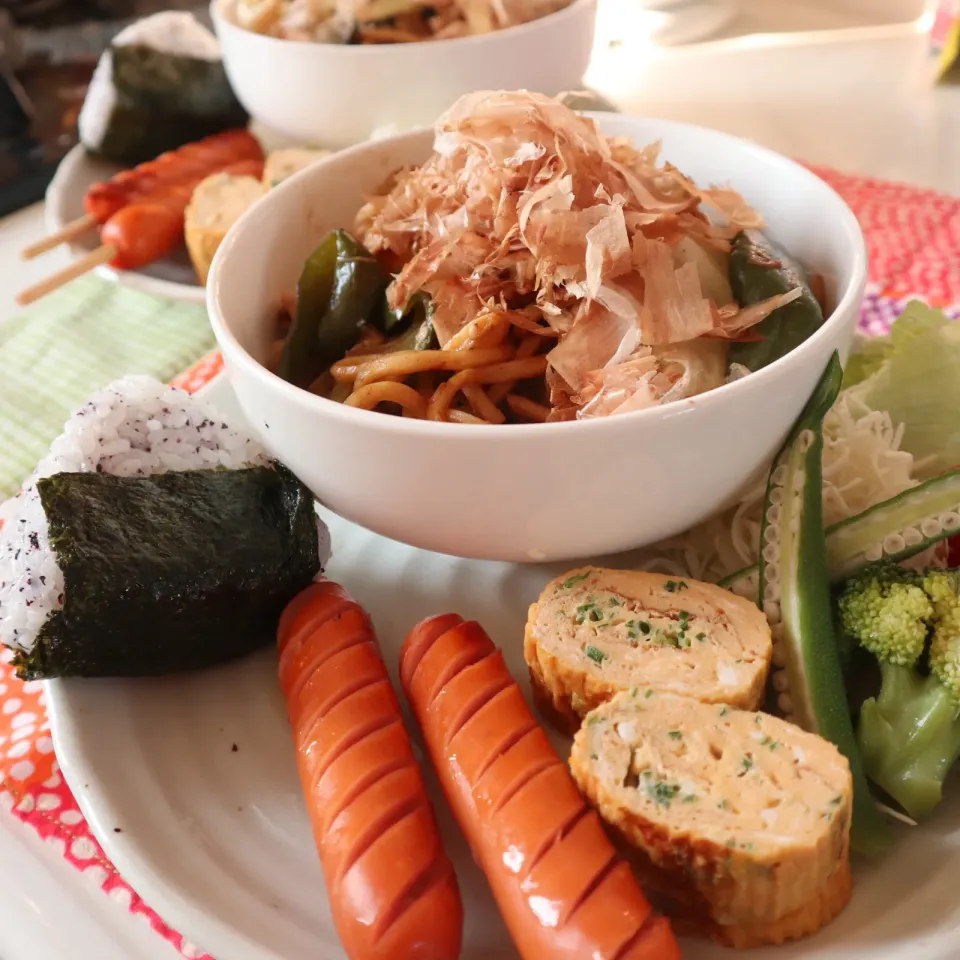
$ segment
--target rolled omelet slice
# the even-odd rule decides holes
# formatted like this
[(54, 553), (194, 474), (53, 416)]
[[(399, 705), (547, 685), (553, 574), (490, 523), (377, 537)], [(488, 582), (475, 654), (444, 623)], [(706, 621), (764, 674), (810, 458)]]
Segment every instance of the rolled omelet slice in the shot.
[(195, 189), (185, 212), (185, 243), (201, 284), (205, 285), (214, 256), (230, 228), (264, 193), (266, 189), (256, 177), (218, 172), (201, 181)]
[(286, 179), (332, 153), (328, 150), (301, 148), (286, 148), (269, 153), (265, 163), (262, 179), (263, 185), (268, 189), (277, 186)]
[(586, 567), (568, 572), (550, 582), (530, 609), (525, 632), (524, 652), (538, 706), (562, 729), (573, 730), (588, 711), (623, 690), (639, 687), (675, 693), (705, 702), (754, 709), (762, 702), (773, 651), (769, 623), (756, 605), (714, 585), (652, 573)]
[(569, 765), (579, 786), (605, 819), (636, 851), (641, 878), (664, 898), (660, 905), (690, 931), (739, 948), (781, 943), (814, 933), (840, 913), (850, 898), (849, 836), (852, 806), (852, 779), (848, 762), (830, 742), (770, 715), (705, 704), (684, 697), (639, 690), (622, 693), (590, 713), (575, 737)]

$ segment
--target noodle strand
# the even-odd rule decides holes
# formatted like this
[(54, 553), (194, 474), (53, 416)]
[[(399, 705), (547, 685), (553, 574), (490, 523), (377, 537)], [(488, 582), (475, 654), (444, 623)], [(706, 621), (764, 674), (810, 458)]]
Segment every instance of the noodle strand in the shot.
[(401, 406), (405, 416), (421, 419), (425, 418), (427, 410), (427, 402), (421, 394), (405, 384), (392, 381), (381, 381), (358, 388), (343, 403), (362, 409), (373, 410), (381, 403), (395, 403)]
[(428, 404), (427, 417), (432, 420), (446, 420), (449, 409), (457, 393), (467, 384), (514, 382), (543, 374), (547, 365), (547, 359), (544, 355), (507, 361), (473, 369), (464, 369), (439, 386)]
[[(535, 336), (528, 336), (522, 340), (516, 352), (515, 359), (523, 359), (535, 355), (542, 344), (542, 340)], [(516, 381), (510, 382), (509, 381), (493, 386), (489, 392), (489, 396), (495, 404), (499, 404), (516, 387)]]
[(496, 348), (455, 351), (441, 350), (407, 350), (384, 354), (363, 364), (357, 372), (354, 383), (359, 387), (392, 376), (404, 378), (429, 370), (462, 371), (470, 368), (487, 366), (508, 360), (513, 354), (513, 348), (505, 346)]
[(506, 420), (506, 416), (492, 400), (482, 386), (475, 384), (465, 384), (462, 388), (463, 394), (478, 417), (490, 423), (503, 424)]
[(466, 411), (455, 409), (448, 412), (448, 421), (453, 422), (471, 424), (488, 425), (486, 421)]
[(533, 422), (546, 422), (551, 410), (545, 406), (520, 395), (509, 393), (506, 398), (508, 405), (515, 414)]

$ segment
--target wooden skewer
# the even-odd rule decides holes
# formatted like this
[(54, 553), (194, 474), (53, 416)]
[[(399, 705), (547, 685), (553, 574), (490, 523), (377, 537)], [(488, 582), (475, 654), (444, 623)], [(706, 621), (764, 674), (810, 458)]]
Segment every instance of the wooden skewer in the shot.
[(41, 240), (25, 248), (21, 253), (21, 257), (26, 260), (32, 259), (64, 243), (75, 239), (98, 225), (96, 219), (88, 214), (67, 223), (64, 227)]
[(79, 259), (68, 266), (17, 295), (16, 302), (23, 307), (53, 292), (69, 282), (112, 260), (118, 252), (114, 245), (108, 244), (100, 247)]

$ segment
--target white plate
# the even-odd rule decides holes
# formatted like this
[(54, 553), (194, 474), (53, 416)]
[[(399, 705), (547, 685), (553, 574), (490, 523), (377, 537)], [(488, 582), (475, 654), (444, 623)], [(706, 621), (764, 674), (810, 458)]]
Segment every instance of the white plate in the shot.
[[(116, 165), (94, 158), (79, 144), (64, 157), (47, 189), (45, 211), (47, 231), (52, 233), (84, 214), (83, 201), (86, 191), (92, 184), (108, 179), (122, 168)], [(184, 246), (168, 257), (137, 271), (122, 271), (103, 264), (96, 272), (109, 280), (121, 283), (143, 292), (174, 300), (201, 303), (205, 303), (205, 289), (199, 283)], [(74, 256), (79, 257), (99, 246), (99, 232), (95, 229), (69, 245)]]
[[(269, 649), (246, 660), (203, 673), (155, 680), (55, 681), (46, 685), (57, 755), (67, 779), (104, 849), (133, 888), (171, 925), (220, 960), (329, 960), (343, 956), (331, 925), (323, 883), (298, 782), (289, 731), (275, 677), (275, 654)], [(415, 550), (377, 536), (332, 516), (333, 554), (328, 574), (345, 585), (372, 615), (395, 681), (399, 646), (407, 629), (424, 616), (453, 610), (482, 622), (503, 649), (514, 675), (527, 687), (521, 640), (527, 607), (557, 568), (461, 560)], [(750, 951), (751, 960), (943, 960), (957, 957), (960, 928), (960, 794), (956, 794), (923, 829), (898, 829), (899, 848), (880, 863), (858, 863), (855, 899), (838, 920), (815, 938), (785, 948)], [(434, 803), (461, 883), (466, 911), (464, 960), (498, 960), (517, 956), (482, 879), (431, 780)], [(708, 943), (684, 943), (686, 960), (729, 960), (733, 953)], [(222, 378), (210, 387), (205, 397), (232, 415), (240, 416), (231, 389)]]

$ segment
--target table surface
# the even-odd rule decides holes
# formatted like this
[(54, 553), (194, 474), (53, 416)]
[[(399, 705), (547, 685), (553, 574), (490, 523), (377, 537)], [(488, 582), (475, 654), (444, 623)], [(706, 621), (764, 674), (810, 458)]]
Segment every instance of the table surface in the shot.
[[(598, 34), (598, 53), (587, 81), (628, 110), (712, 126), (756, 141), (788, 155), (848, 171), (917, 183), (960, 195), (960, 88), (933, 88), (923, 24), (885, 25), (835, 33), (769, 34), (669, 51), (653, 50), (633, 32), (601, 22)], [(83, 955), (109, 960), (175, 960), (176, 951), (69, 865), (13, 817), (0, 812), (0, 960), (66, 960), (79, 955), (76, 944), (84, 944)], [(15, 293), (67, 262), (62, 250), (28, 264), (19, 260), (19, 250), (44, 232), (42, 204), (0, 220), (0, 323), (16, 315)]]

